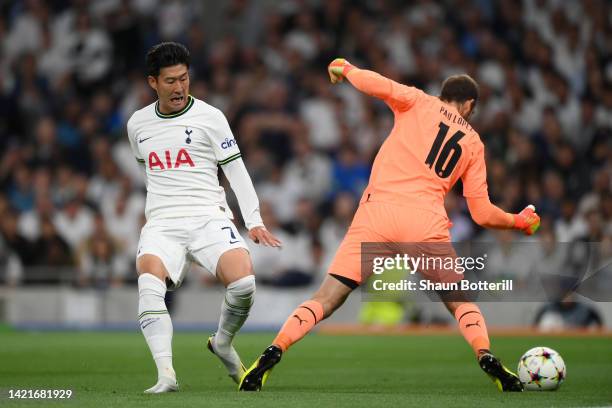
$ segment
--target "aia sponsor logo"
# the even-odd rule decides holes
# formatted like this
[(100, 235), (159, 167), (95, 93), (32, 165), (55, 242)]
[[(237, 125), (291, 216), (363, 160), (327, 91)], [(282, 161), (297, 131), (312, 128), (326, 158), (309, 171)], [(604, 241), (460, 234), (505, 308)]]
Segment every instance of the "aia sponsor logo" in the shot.
[[(149, 153), (148, 161), (148, 165), (150, 170), (162, 170), (175, 169), (184, 166), (195, 167), (194, 163), (187, 150), (185, 149), (180, 149), (174, 158), (169, 150), (165, 150), (161, 156), (161, 157), (154, 151)], [(166, 159), (163, 162), (162, 159)]]

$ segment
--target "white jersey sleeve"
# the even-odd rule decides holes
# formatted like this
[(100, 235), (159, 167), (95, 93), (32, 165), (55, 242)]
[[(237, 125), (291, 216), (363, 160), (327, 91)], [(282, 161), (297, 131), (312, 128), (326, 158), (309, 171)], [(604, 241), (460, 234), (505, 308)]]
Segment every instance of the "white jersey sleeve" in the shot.
[(142, 172), (143, 176), (143, 180), (145, 181), (145, 187), (147, 184), (147, 173), (145, 169), (145, 161), (142, 157), (137, 147), (137, 142), (135, 138), (135, 133), (133, 125), (133, 121), (131, 117), (128, 121), (126, 126), (127, 130), (130, 147), (135, 159), (139, 163), (138, 169)]
[(214, 127), (210, 133), (212, 143), (215, 156), (217, 160), (228, 180), (237, 198), (240, 209), (246, 226), (249, 230), (255, 227), (264, 225), (260, 215), (258, 198), (247, 170), (241, 158), (241, 154), (228, 122), (225, 116), (221, 111), (217, 111), (218, 116), (215, 118)]
[(224, 165), (241, 157), (241, 154), (236, 141), (233, 135), (228, 122), (224, 114), (219, 110), (215, 110), (215, 120), (211, 122), (211, 131), (209, 134), (212, 144), (215, 157), (217, 160), (219, 165)]
[(128, 138), (131, 149), (134, 156), (136, 160), (140, 163), (144, 164), (144, 160), (141, 155), (137, 147), (137, 143), (135, 137), (134, 120), (132, 116), (128, 121), (126, 126), (127, 130)]
[(255, 227), (264, 226), (260, 213), (258, 197), (255, 190), (247, 170), (241, 158), (238, 158), (222, 166), (223, 171), (230, 183), (231, 187), (235, 194), (247, 229), (249, 230)]

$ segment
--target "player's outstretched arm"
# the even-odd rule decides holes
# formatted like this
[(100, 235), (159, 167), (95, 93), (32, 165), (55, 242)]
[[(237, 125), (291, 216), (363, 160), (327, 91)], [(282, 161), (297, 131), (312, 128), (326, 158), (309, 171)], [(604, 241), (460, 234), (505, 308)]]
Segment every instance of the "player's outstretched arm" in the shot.
[(517, 229), (528, 235), (534, 234), (540, 226), (540, 218), (536, 212), (534, 206), (530, 205), (517, 214), (508, 213), (491, 203), (488, 197), (470, 197), (466, 199), (470, 213), (474, 221), (482, 227), (496, 229)]
[(277, 238), (266, 229), (260, 215), (259, 206), (259, 202), (252, 182), (243, 161), (240, 158), (222, 166), (224, 172), (230, 183), (231, 187), (235, 194), (246, 226), (249, 231), (248, 234), (250, 239), (256, 243), (273, 247), (281, 247), (281, 242)]
[(357, 68), (345, 59), (341, 58), (336, 58), (328, 65), (328, 73), (332, 84), (342, 82), (344, 78), (348, 79), (354, 87), (360, 91), (388, 102), (392, 107), (401, 110), (407, 110), (413, 105), (416, 99), (422, 92), (416, 88), (407, 86), (394, 81), (379, 74), (373, 71)]
[(488, 194), (487, 178), (484, 145), (478, 138), (476, 143), (465, 145), (466, 153), (471, 153), (468, 165), (462, 176), (464, 197), (465, 196), (472, 219), (478, 224), (486, 228), (499, 229), (517, 229), (522, 231), (527, 235), (531, 235), (536, 232), (540, 224), (540, 217), (536, 214), (534, 205), (528, 206), (518, 214), (511, 214), (504, 211), (490, 202)]

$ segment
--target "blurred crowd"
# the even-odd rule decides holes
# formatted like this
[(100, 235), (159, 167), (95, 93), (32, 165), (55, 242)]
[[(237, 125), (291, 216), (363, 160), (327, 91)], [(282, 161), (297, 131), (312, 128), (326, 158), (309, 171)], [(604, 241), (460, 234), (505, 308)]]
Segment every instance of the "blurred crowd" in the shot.
[[(142, 174), (129, 148), (124, 124), (133, 112), (155, 100), (144, 75), (144, 56), (149, 47), (163, 40), (182, 41), (192, 51), (191, 94), (221, 109), (228, 118), (260, 198), (264, 223), (285, 243), (282, 252), (252, 246), (254, 266), (261, 283), (279, 286), (304, 286), (320, 278), (345, 233), (367, 180), (372, 159), (391, 128), (394, 117), (384, 104), (345, 85), (331, 86), (325, 69), (336, 56), (436, 95), (445, 76), (467, 72), (479, 81), (481, 97), (472, 123), (486, 145), (490, 199), (507, 211), (517, 212), (532, 202), (542, 216), (542, 239), (563, 242), (583, 241), (609, 243), (612, 238), (611, 152), (612, 112), (612, 5), (606, 0), (515, 0), (401, 1), (367, 0), (205, 1), (147, 0), (53, 1), (27, 0), (0, 4), (0, 283), (58, 282), (101, 287), (135, 281), (134, 258), (143, 216), (145, 194)], [(519, 237), (512, 233), (486, 234), (471, 221), (459, 186), (448, 196), (447, 211), (453, 223), (451, 234), (455, 242), (490, 238), (504, 243)], [(194, 275), (205, 281), (206, 273)]]

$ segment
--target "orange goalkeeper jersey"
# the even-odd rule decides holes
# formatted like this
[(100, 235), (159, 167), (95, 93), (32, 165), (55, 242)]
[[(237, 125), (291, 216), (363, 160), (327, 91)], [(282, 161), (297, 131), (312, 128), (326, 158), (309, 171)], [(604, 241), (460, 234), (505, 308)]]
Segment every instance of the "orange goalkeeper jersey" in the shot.
[(429, 210), (447, 217), (444, 207), (444, 196), (461, 177), (463, 184), (463, 193), (465, 197), (488, 197), (484, 148), (479, 136), (454, 107), (416, 88), (403, 85), (382, 76), (374, 72), (355, 68), (346, 75), (350, 82), (360, 91), (384, 100), (394, 113), (395, 119), (394, 127), (376, 156), (369, 182), (361, 201), (381, 201)]

